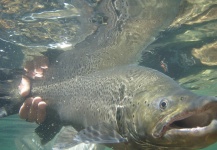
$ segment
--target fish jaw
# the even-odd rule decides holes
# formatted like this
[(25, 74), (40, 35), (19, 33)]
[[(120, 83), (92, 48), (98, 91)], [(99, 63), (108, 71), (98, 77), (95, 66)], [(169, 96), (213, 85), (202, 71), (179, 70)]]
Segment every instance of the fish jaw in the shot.
[[(217, 98), (213, 97), (207, 97), (204, 101), (198, 100), (202, 102), (198, 102), (204, 105), (200, 106), (197, 106), (192, 109), (192, 108), (185, 109), (182, 113), (174, 114), (173, 117), (169, 117), (171, 118), (166, 117), (159, 121), (152, 134), (154, 138), (160, 140), (164, 141), (164, 144), (166, 144), (169, 146), (179, 145), (183, 145), (184, 147), (195, 148), (202, 148), (214, 143), (217, 141)], [(204, 97), (200, 98), (204, 100)], [(173, 140), (176, 139), (175, 141)]]

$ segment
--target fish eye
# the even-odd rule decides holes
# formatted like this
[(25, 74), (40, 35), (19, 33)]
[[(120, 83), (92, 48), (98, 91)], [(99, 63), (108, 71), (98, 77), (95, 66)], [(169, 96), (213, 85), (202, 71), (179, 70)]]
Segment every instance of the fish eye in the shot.
[(159, 105), (162, 110), (166, 109), (168, 104), (168, 101), (166, 99), (162, 99), (164, 100), (161, 100), (160, 105)]

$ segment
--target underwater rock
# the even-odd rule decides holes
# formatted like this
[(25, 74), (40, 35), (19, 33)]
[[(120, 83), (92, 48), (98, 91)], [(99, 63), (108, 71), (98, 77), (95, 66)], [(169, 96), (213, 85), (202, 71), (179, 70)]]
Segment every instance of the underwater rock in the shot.
[[(216, 14), (217, 8), (216, 1), (210, 1), (208, 2), (203, 0), (199, 1), (189, 1), (191, 0), (182, 2), (183, 7), (181, 7), (178, 15), (169, 28), (165, 31), (160, 34), (156, 41), (150, 44), (146, 49), (143, 54), (142, 59), (140, 64), (149, 67), (154, 68), (174, 78), (179, 78), (183, 76), (188, 71), (190, 76), (190, 70), (196, 67), (198, 70), (198, 67), (204, 67), (204, 65), (215, 65), (216, 52), (215, 51), (216, 47), (217, 29), (216, 30), (217, 23), (217, 19)], [(164, 66), (168, 66), (165, 72)], [(205, 49), (199, 51), (201, 48)]]
[(217, 40), (216, 42), (210, 43), (201, 47), (202, 48), (194, 48), (192, 51), (192, 55), (199, 59), (203, 65), (204, 64), (210, 66), (216, 66), (217, 64)]
[(192, 25), (192, 24), (204, 22), (215, 20), (217, 19), (216, 13), (217, 9), (215, 5), (217, 4), (217, 1), (215, 0), (209, 0), (211, 1), (203, 0), (196, 1), (194, 0), (184, 0), (182, 4), (183, 6), (181, 10), (180, 8), (180, 14), (179, 12), (178, 16), (171, 25), (172, 27), (176, 27), (181, 25), (184, 24)]
[(183, 86), (188, 89), (189, 89), (194, 92), (200, 94), (204, 94), (208, 95), (217, 96), (216, 92), (217, 90), (217, 68), (211, 68), (203, 67), (201, 71), (201, 68), (191, 70), (190, 73), (191, 71), (190, 75), (186, 75), (185, 77), (179, 79), (178, 82)]

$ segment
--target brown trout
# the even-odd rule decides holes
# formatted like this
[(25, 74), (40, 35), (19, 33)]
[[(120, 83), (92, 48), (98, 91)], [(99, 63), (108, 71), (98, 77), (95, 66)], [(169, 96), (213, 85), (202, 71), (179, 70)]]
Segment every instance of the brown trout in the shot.
[[(152, 69), (136, 66), (127, 66), (110, 69), (106, 71), (97, 72), (81, 77), (74, 78), (66, 81), (49, 85), (36, 86), (32, 88), (32, 96), (40, 95), (52, 109), (57, 111), (60, 120), (68, 125), (72, 125), (79, 133), (70, 139), (68, 144), (72, 146), (72, 138), (78, 143), (82, 142), (89, 143), (102, 143), (117, 149), (145, 149), (150, 148), (154, 149), (167, 147), (173, 149), (193, 149), (202, 148), (217, 141), (217, 98), (213, 97), (201, 96), (194, 94), (189, 91), (182, 88), (172, 79), (157, 71)], [(58, 144), (57, 148), (62, 148)], [(111, 143), (117, 143), (111, 145)], [(118, 143), (124, 143), (119, 145)]]
[[(128, 65), (137, 62), (142, 51), (164, 27), (168, 26), (178, 10), (180, 1), (167, 0), (163, 1), (155, 1), (156, 3), (149, 3), (145, 0), (130, 1), (130, 0), (120, 1), (96, 1), (100, 3), (96, 9), (100, 12), (107, 12), (109, 16), (105, 26), (99, 26), (98, 30), (83, 41), (75, 46), (75, 48), (60, 55), (45, 74), (45, 79), (37, 81), (32, 81), (30, 96), (41, 96), (48, 105), (48, 113), (47, 120), (41, 125), (36, 130), (44, 143), (50, 140), (49, 134), (55, 135), (63, 125), (65, 128), (57, 136), (53, 149), (64, 149), (75, 146), (80, 143), (88, 143), (103, 144), (117, 150), (124, 149), (128, 150), (165, 149), (195, 149), (205, 147), (217, 141), (217, 98), (213, 97), (196, 95), (182, 88), (171, 78), (155, 70), (148, 68), (135, 65)], [(19, 96), (17, 87), (19, 80), (0, 81), (0, 97), (1, 101), (0, 116), (3, 117), (17, 112), (23, 101)], [(52, 133), (46, 132), (54, 129)], [(73, 127), (77, 132), (71, 129)]]
[(171, 78), (155, 70), (148, 68), (136, 66), (123, 66), (108, 70), (100, 71), (84, 76), (80, 76), (64, 81), (47, 85), (47, 84), (33, 82), (31, 95), (34, 96), (40, 95), (45, 100), (49, 107), (54, 111), (61, 123), (65, 126), (72, 125), (79, 133), (69, 132), (63, 132), (65, 135), (60, 134), (53, 148), (62, 149), (73, 146), (82, 142), (87, 143), (97, 143), (104, 144), (115, 149), (153, 149), (195, 149), (205, 147), (217, 141), (217, 97), (199, 96), (190, 92), (182, 88)]

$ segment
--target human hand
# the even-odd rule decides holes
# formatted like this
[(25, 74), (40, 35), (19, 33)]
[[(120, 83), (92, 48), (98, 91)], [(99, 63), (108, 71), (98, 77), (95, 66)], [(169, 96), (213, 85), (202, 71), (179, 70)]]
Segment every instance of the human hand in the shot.
[[(48, 67), (48, 60), (46, 57), (42, 56), (34, 56), (34, 59), (30, 61), (27, 61), (24, 67), (25, 72), (26, 70), (26, 75), (22, 77), (21, 83), (20, 83), (19, 87), (20, 95), (23, 97), (25, 97), (29, 95), (30, 91), (30, 82), (29, 78), (34, 79), (39, 79), (43, 77), (43, 73)], [(29, 122), (35, 122), (39, 124), (44, 122), (43, 121), (45, 120), (46, 116), (46, 108), (47, 104), (43, 101), (42, 101), (41, 97), (34, 97), (36, 98), (31, 97), (29, 98), (27, 98), (21, 107), (19, 111), (20, 118), (25, 119)]]
[(26, 119), (26, 121), (30, 122), (34, 122), (39, 123), (37, 124), (43, 123), (44, 119), (45, 121), (46, 115), (46, 108), (47, 104), (43, 101), (42, 101), (41, 97), (36, 97), (34, 98), (30, 97), (32, 98), (27, 98), (21, 107), (19, 112), (20, 118), (25, 119)]

